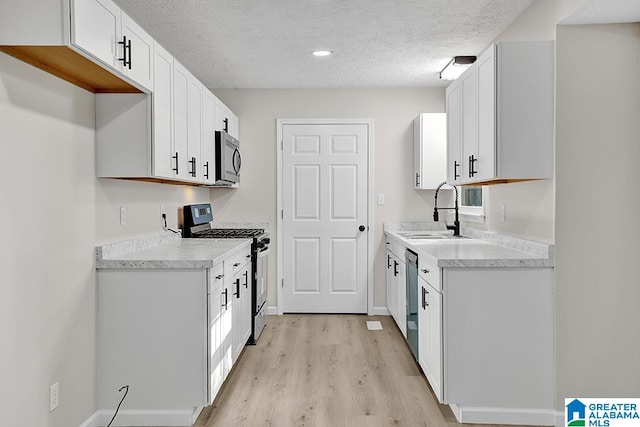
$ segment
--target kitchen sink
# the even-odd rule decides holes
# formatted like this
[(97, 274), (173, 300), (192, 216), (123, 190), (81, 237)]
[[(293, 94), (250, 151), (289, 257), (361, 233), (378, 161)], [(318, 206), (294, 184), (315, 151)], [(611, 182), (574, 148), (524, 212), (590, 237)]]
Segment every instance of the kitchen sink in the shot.
[(408, 240), (433, 240), (452, 239), (456, 239), (465, 238), (462, 236), (455, 236), (449, 231), (412, 231), (408, 232), (398, 232), (397, 234), (402, 237)]

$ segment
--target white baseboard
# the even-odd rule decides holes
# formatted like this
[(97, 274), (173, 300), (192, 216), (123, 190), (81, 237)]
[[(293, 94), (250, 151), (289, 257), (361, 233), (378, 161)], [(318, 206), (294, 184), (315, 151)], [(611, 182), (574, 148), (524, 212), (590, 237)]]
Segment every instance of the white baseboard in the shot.
[(97, 421), (98, 413), (98, 412), (96, 412), (93, 414), (82, 423), (77, 427), (98, 427)]
[(449, 405), (457, 420), (461, 423), (496, 424), (528, 425), (545, 426), (551, 426), (556, 425), (556, 410), (540, 410), (525, 408), (462, 407), (454, 404)]
[[(369, 315), (378, 316), (386, 316), (390, 315), (390, 313), (387, 307), (375, 307), (374, 306), (373, 311), (374, 312)], [(278, 315), (278, 307), (276, 306), (268, 306), (267, 309), (267, 315)]]
[(563, 411), (556, 411), (556, 419), (555, 426), (558, 427), (564, 427), (566, 426), (565, 419), (565, 412)]
[[(120, 410), (112, 425), (113, 427), (122, 426), (132, 427), (139, 426), (178, 427), (189, 427), (193, 425), (202, 408), (195, 411), (191, 410)], [(109, 410), (99, 410), (78, 427), (102, 427), (107, 425), (113, 416), (113, 411)]]
[(373, 313), (370, 315), (377, 316), (386, 316), (390, 315), (390, 313), (387, 307), (374, 307), (373, 309)]

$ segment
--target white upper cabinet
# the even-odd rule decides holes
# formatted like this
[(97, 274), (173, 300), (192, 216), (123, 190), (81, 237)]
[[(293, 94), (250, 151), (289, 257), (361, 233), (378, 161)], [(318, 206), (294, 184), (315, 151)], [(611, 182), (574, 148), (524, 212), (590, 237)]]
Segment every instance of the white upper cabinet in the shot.
[(207, 183), (212, 184), (215, 182), (215, 128), (216, 106), (217, 98), (207, 88), (203, 88), (202, 99), (202, 132), (201, 136), (202, 140), (201, 149), (202, 180)]
[(459, 184), (461, 177), (461, 161), (462, 155), (461, 151), (462, 141), (462, 89), (459, 82), (454, 82), (448, 87), (446, 96), (447, 122), (447, 182), (451, 184)]
[(176, 178), (176, 152), (174, 146), (173, 123), (173, 75), (174, 61), (172, 56), (158, 43), (154, 43), (154, 71), (152, 100), (153, 118), (152, 122), (153, 130), (152, 134), (153, 142), (152, 156), (153, 174), (158, 177)]
[(216, 130), (222, 130), (226, 132), (234, 138), (239, 139), (239, 134), (238, 117), (224, 104), (219, 99), (216, 108)]
[(188, 111), (189, 104), (188, 100), (189, 94), (189, 85), (190, 73), (179, 62), (174, 60), (174, 142), (177, 170), (177, 177), (185, 179), (189, 176), (190, 166), (187, 154), (188, 150), (188, 136), (189, 132)]
[(413, 125), (414, 131), (414, 189), (436, 189), (439, 184), (446, 180), (446, 113), (423, 113), (414, 119)]
[(110, 0), (71, 0), (71, 10), (72, 14), (71, 27), (71, 42), (78, 47), (109, 66), (119, 70), (121, 64), (119, 59), (125, 50), (123, 45), (117, 43), (122, 41), (121, 20), (121, 9)]
[(126, 76), (131, 80), (147, 90), (152, 91), (153, 67), (153, 39), (111, 0), (71, 0), (71, 43), (105, 64)]
[(126, 63), (122, 63), (122, 70), (124, 74), (134, 81), (146, 88), (151, 90), (153, 87), (153, 61), (154, 57), (153, 53), (154, 39), (146, 32), (125, 13), (122, 11), (122, 34), (123, 40), (126, 40), (124, 46), (127, 52)]
[(201, 180), (202, 176), (200, 168), (202, 163), (201, 153), (202, 125), (202, 97), (203, 87), (202, 83), (189, 73), (188, 88), (188, 102), (187, 121), (188, 125), (187, 152), (189, 167), (189, 178), (195, 180)]
[(451, 184), (498, 183), (514, 181), (551, 178), (553, 174), (554, 69), (553, 41), (538, 42), (500, 42), (490, 46), (464, 74), (447, 88), (448, 140), (447, 181)]

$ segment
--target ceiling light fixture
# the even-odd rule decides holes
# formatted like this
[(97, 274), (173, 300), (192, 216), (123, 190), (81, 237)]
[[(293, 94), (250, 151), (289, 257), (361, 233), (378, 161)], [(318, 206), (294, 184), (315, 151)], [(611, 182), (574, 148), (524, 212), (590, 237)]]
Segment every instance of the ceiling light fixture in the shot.
[(455, 56), (445, 67), (440, 73), (440, 80), (454, 80), (458, 78), (468, 67), (476, 61), (476, 56)]
[(317, 57), (325, 57), (330, 55), (333, 54), (333, 51), (325, 50), (315, 50), (317, 51), (313, 51), (312, 54)]

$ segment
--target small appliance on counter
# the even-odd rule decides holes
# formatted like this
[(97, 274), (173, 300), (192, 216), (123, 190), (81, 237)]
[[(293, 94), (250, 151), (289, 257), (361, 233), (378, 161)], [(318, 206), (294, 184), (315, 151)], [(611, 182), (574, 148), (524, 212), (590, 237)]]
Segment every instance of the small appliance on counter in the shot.
[(270, 238), (268, 232), (262, 228), (212, 228), (213, 214), (211, 204), (204, 204), (188, 205), (183, 207), (183, 238), (212, 238), (216, 239), (227, 238), (252, 238), (251, 248), (252, 276), (252, 334), (247, 344), (255, 344), (260, 334), (266, 325), (266, 309), (268, 270), (267, 271)]

